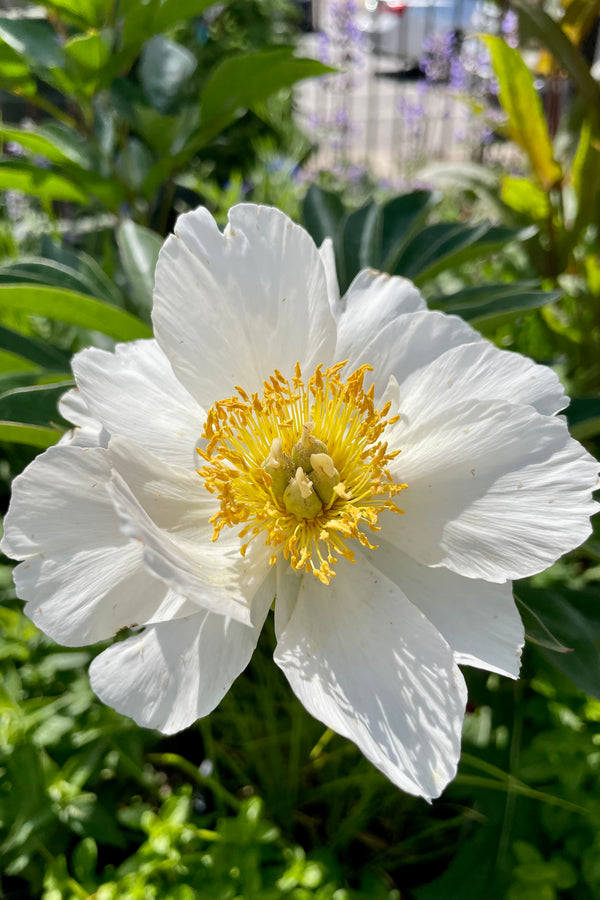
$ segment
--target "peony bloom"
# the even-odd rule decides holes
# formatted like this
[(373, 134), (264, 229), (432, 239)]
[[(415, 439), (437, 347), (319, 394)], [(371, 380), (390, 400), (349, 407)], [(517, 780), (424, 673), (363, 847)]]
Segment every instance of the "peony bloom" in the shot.
[(17, 590), (35, 624), (63, 645), (90, 644), (137, 625), (145, 628), (101, 653), (91, 665), (91, 685), (102, 700), (148, 727), (173, 734), (211, 711), (245, 667), (273, 602), (277, 640), (275, 659), (309, 713), (356, 743), (369, 760), (405, 791), (428, 798), (437, 797), (456, 771), (467, 691), (458, 663), (517, 677), (524, 631), (512, 597), (511, 580), (539, 572), (588, 537), (598, 466), (555, 415), (568, 402), (554, 373), (516, 354), (500, 351), (458, 318), (427, 310), (416, 288), (406, 280), (363, 270), (340, 300), (330, 244), (318, 250), (307, 233), (275, 209), (243, 205), (233, 208), (223, 234), (205, 209), (183, 215), (162, 250), (157, 268), (153, 316), (156, 339), (117, 346), (114, 352), (88, 348), (72, 361), (77, 387), (62, 400), (62, 412), (76, 427), (70, 436), (40, 456), (16, 479), (2, 547), (21, 564), (14, 570)]

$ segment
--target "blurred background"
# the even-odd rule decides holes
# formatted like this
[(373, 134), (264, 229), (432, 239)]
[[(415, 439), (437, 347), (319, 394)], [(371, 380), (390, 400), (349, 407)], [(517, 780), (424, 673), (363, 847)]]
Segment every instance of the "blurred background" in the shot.
[[(306, 227), (317, 242), (332, 237), (342, 291), (361, 267), (370, 266), (414, 279), (431, 307), (460, 315), (501, 347), (523, 352), (555, 369), (573, 399), (567, 413), (573, 435), (600, 454), (600, 0), (228, 0), (47, 0), (38, 4), (0, 0), (0, 495), (4, 514), (13, 478), (68, 428), (57, 412), (56, 401), (72, 383), (69, 359), (76, 350), (149, 336), (153, 273), (160, 246), (180, 213), (204, 203), (223, 225), (230, 205), (243, 200), (276, 205)], [(212, 716), (170, 739), (140, 728), (99, 703), (90, 691), (86, 667), (101, 647), (62, 649), (40, 634), (22, 614), (5, 558), (0, 566), (0, 898), (278, 900), (592, 900), (600, 897), (600, 534), (545, 573), (514, 585), (528, 638), (520, 682), (465, 668), (470, 694), (459, 775), (433, 805), (400, 793), (346, 741), (323, 728), (298, 705), (271, 659), (275, 637), (268, 627), (248, 669)]]

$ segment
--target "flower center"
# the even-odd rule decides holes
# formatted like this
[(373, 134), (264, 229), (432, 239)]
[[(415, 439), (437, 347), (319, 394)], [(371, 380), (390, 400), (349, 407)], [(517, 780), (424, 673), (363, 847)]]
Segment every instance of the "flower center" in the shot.
[(391, 499), (407, 486), (393, 483), (387, 467), (400, 451), (389, 452), (387, 443), (381, 439), (387, 426), (397, 421), (399, 416), (389, 417), (390, 403), (378, 411), (373, 404), (373, 386), (366, 392), (362, 383), (371, 366), (364, 365), (342, 380), (340, 373), (346, 363), (341, 362), (323, 371), (320, 365), (305, 384), (298, 363), (291, 381), (276, 371), (264, 385), (261, 398), (236, 386), (237, 396), (219, 401), (209, 410), (203, 436), (207, 446), (196, 450), (206, 464), (197, 470), (208, 491), (219, 496), (220, 508), (211, 518), (214, 529), (213, 540), (217, 540), (223, 528), (242, 525), (239, 536), (247, 541), (240, 547), (243, 556), (250, 542), (261, 535), (274, 552), (269, 561), (274, 564), (280, 552), (297, 571), (311, 572), (327, 585), (332, 580), (339, 556), (355, 561), (348, 542), (355, 538), (364, 546), (374, 549), (364, 530), (379, 531), (378, 516), (384, 508), (403, 513)]

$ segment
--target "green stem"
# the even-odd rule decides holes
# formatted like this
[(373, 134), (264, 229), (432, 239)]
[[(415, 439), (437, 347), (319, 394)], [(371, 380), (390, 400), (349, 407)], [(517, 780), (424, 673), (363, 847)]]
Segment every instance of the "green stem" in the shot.
[(166, 752), (168, 753), (153, 753), (147, 754), (147, 759), (155, 766), (179, 769), (182, 772), (193, 782), (199, 786), (209, 788), (215, 795), (220, 797), (232, 808), (237, 811), (240, 809), (242, 804), (225, 788), (217, 781), (210, 776), (206, 776), (202, 775), (196, 766), (188, 760), (176, 753)]

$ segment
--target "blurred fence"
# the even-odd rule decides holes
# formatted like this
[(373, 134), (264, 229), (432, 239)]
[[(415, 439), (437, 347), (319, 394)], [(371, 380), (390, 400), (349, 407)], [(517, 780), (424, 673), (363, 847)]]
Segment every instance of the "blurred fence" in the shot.
[(380, 0), (315, 0), (313, 7), (313, 33), (305, 36), (303, 49), (340, 70), (339, 74), (297, 87), (297, 119), (317, 145), (310, 167), (345, 170), (346, 175), (360, 177), (364, 169), (381, 178), (410, 181), (422, 166), (432, 160), (492, 160), (500, 150), (493, 140), (494, 122), (498, 115), (492, 74), (484, 47), (475, 35), (479, 33), (501, 34), (514, 46), (518, 43), (516, 15), (494, 4), (477, 0), (408, 0), (407, 4), (396, 3), (396, 12)]

